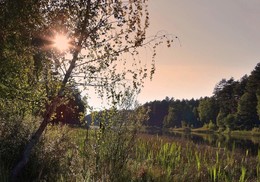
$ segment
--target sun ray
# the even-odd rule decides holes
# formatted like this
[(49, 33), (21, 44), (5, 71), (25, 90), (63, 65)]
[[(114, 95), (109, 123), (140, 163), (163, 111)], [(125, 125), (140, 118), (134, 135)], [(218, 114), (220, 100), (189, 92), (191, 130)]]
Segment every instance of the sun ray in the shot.
[(53, 41), (54, 43), (53, 42), (53, 47), (57, 48), (59, 51), (65, 51), (69, 49), (70, 43), (69, 45), (69, 40), (67, 36), (63, 34), (56, 34)]

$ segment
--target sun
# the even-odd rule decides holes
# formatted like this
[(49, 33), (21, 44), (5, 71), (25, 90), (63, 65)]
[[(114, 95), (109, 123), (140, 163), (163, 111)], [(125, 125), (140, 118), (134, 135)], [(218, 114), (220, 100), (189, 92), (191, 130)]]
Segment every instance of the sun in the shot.
[(68, 50), (70, 46), (68, 37), (66, 35), (62, 34), (56, 34), (53, 41), (53, 46), (59, 50), (60, 51), (64, 51)]

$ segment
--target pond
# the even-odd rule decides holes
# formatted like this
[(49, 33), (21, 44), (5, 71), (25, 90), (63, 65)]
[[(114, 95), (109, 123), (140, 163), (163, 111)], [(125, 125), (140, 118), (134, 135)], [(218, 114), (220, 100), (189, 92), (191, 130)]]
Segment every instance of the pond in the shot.
[(258, 155), (258, 151), (260, 148), (260, 137), (254, 136), (243, 136), (235, 135), (235, 136), (227, 134), (217, 134), (197, 133), (193, 132), (189, 133), (181, 132), (159, 132), (158, 135), (166, 136), (172, 138), (172, 139), (176, 138), (184, 140), (188, 140), (191, 141), (196, 144), (204, 144), (215, 147), (227, 148), (229, 150), (233, 150), (238, 151), (244, 153), (248, 152), (249, 155), (254, 155), (252, 156)]

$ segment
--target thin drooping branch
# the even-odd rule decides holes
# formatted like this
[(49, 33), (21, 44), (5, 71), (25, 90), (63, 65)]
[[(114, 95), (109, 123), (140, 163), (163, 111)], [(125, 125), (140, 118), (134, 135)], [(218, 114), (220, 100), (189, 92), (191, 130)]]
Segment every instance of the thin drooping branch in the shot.
[[(115, 51), (111, 54), (104, 54), (104, 55), (88, 61), (84, 61), (84, 62), (76, 65), (74, 66), (78, 67), (89, 64), (93, 62), (94, 62), (105, 59), (112, 56), (117, 55), (121, 53), (123, 53), (129, 51), (131, 49), (136, 49), (136, 45), (131, 45), (133, 46), (128, 46), (127, 48), (127, 46), (117, 51)], [(139, 46), (140, 47), (144, 47), (155, 41), (157, 39), (159, 39), (165, 36), (161, 36), (159, 37), (154, 37), (154, 39), (152, 39), (146, 42)]]

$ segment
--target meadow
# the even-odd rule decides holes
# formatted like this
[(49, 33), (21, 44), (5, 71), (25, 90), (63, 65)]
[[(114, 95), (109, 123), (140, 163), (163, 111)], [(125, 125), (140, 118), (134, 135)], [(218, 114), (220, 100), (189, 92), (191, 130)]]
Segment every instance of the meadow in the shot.
[[(204, 144), (196, 144), (189, 140), (182, 138), (177, 138), (140, 133), (135, 130), (124, 127), (117, 130), (112, 128), (102, 129), (91, 129), (73, 128), (65, 126), (49, 126), (43, 138), (31, 157), (30, 162), (20, 179), (23, 181), (131, 181), (135, 182), (144, 181), (160, 181), (164, 182), (171, 181), (210, 181), (214, 182), (221, 181), (260, 181), (260, 149), (257, 155), (250, 155), (249, 151), (242, 152), (236, 149), (235, 144), (232, 150), (225, 148), (220, 145), (215, 147)], [(4, 156), (2, 151), (0, 167), (0, 181), (8, 181), (8, 176), (14, 160), (12, 158), (15, 153), (9, 153)]]
[(218, 146), (219, 147), (214, 147), (202, 144), (194, 144), (193, 142), (181, 139), (173, 139), (168, 137), (144, 135), (141, 135), (138, 141), (136, 150), (135, 161), (142, 164), (142, 177), (143, 181), (217, 181), (259, 181), (260, 179), (259, 173), (260, 151), (258, 151), (258, 155), (256, 156), (249, 155), (249, 152), (242, 153), (238, 150), (235, 149), (235, 144), (232, 150)]

